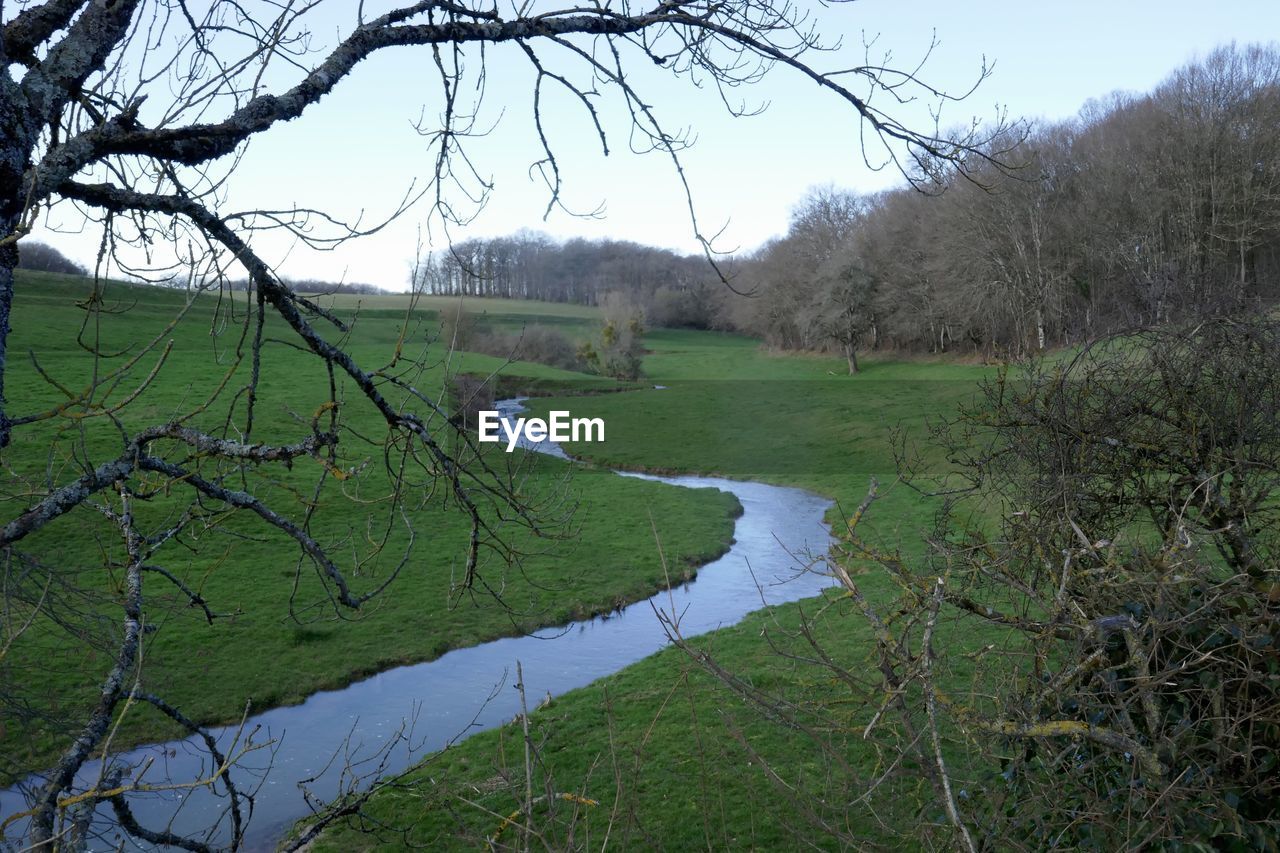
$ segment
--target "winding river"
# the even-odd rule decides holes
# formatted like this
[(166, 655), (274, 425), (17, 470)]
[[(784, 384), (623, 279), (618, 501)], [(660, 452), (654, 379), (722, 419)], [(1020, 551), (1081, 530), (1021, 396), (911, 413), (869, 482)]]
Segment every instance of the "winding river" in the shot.
[[(314, 797), (331, 798), (339, 789), (343, 759), (332, 761), (336, 749), (358, 759), (379, 756), (363, 771), (397, 772), (418, 758), (464, 736), (509, 721), (519, 713), (520, 699), (514, 687), (516, 661), (521, 662), (529, 704), (588, 684), (662, 649), (668, 642), (653, 608), (680, 614), (682, 633), (691, 636), (735, 623), (764, 603), (776, 604), (816, 595), (830, 580), (801, 570), (798, 554), (826, 551), (830, 535), (822, 519), (831, 502), (804, 490), (710, 477), (616, 473), (689, 488), (713, 487), (734, 494), (743, 506), (730, 551), (699, 569), (695, 580), (606, 616), (450, 652), (429, 662), (391, 669), (340, 689), (313, 694), (301, 704), (273, 709), (251, 717), (245, 731), (258, 727), (257, 740), (276, 739), (271, 749), (246, 755), (236, 778), (241, 791), (258, 786), (244, 848), (269, 851), (293, 823), (310, 812), (298, 785), (300, 781)], [(231, 840), (226, 799), (202, 790), (131, 796), (134, 813), (142, 825), (182, 833), (218, 823), (209, 842), (225, 845)], [(202, 744), (194, 738), (132, 749), (115, 760), (133, 767), (152, 761), (146, 780), (202, 778), (208, 771), (209, 757)], [(106, 807), (94, 821), (91, 849), (117, 849), (122, 837)], [(21, 785), (0, 793), (0, 817), (28, 808)], [(221, 750), (229, 752), (238, 727), (215, 729)], [(565, 458), (563, 450), (552, 442), (523, 443), (527, 448)], [(497, 403), (504, 417), (521, 411), (523, 397)], [(88, 784), (101, 772), (96, 762), (81, 769), (80, 784)], [(22, 826), (10, 826), (6, 838), (22, 837)]]

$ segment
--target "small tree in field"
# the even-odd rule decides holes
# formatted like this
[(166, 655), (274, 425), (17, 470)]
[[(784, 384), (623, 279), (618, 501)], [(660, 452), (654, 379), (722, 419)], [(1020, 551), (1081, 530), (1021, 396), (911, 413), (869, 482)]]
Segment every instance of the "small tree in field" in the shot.
[(825, 266), (821, 281), (822, 291), (818, 310), (827, 336), (837, 344), (846, 360), (849, 376), (860, 372), (856, 353), (875, 325), (874, 312), (875, 279), (852, 250), (846, 249)]
[(593, 339), (582, 344), (578, 351), (578, 358), (589, 370), (602, 375), (624, 380), (635, 380), (641, 375), (642, 341), (644, 330), (642, 309), (620, 293), (610, 292), (601, 301), (601, 307), (604, 318), (600, 331)]

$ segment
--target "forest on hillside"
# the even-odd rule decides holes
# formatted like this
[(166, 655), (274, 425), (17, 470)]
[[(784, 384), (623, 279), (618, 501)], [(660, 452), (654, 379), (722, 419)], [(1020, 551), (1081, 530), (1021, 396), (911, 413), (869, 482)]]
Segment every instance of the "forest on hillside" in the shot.
[(1095, 338), (1118, 330), (1274, 303), (1280, 276), (1280, 48), (1274, 45), (1226, 46), (1175, 71), (1149, 94), (1114, 93), (1090, 102), (1070, 121), (1023, 124), (1015, 137), (989, 142), (1013, 168), (1003, 169), (971, 154), (964, 169), (950, 163), (920, 189), (911, 186), (869, 195), (828, 187), (812, 189), (793, 211), (788, 233), (751, 253), (718, 262), (739, 295), (723, 286), (707, 259), (622, 241), (554, 240), (536, 232), (463, 242), (423, 265), (417, 284), (427, 293), (528, 298), (593, 304), (617, 291), (645, 310), (648, 325), (731, 329), (753, 334), (782, 349), (846, 351), (852, 361), (857, 349), (889, 347), (914, 351), (1016, 355)]

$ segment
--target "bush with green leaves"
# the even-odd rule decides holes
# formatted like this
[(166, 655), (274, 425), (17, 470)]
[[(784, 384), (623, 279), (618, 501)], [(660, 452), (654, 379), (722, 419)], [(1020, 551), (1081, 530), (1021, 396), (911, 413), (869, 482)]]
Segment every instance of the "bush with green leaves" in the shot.
[(642, 337), (644, 333), (643, 311), (620, 293), (608, 293), (600, 302), (605, 321), (598, 335), (581, 346), (577, 353), (579, 360), (591, 371), (598, 374), (624, 380), (634, 380), (642, 375), (641, 363), (643, 352)]

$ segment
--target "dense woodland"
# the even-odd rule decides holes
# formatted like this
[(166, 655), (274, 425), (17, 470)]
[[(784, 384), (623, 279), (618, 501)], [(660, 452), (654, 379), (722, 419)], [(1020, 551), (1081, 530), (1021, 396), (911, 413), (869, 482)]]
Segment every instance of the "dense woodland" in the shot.
[(747, 272), (763, 304), (738, 310), (736, 323), (784, 347), (813, 348), (835, 339), (935, 351), (962, 347), (1014, 354), (1099, 336), (1118, 329), (1267, 304), (1276, 298), (1280, 257), (1280, 53), (1272, 47), (1227, 47), (1174, 73), (1150, 95), (1114, 95), (1088, 105), (1074, 121), (1032, 127), (1014, 155), (1024, 165), (1010, 177), (978, 168), (977, 183), (954, 177), (936, 198), (903, 189), (870, 198), (825, 191), (812, 194), (795, 214), (789, 235), (761, 251)]
[(28, 241), (21, 244), (19, 248), (18, 268), (35, 271), (84, 276), (88, 274), (88, 269), (83, 265), (67, 257), (56, 249), (46, 244), (32, 241)]
[(876, 347), (1014, 355), (1201, 314), (1266, 306), (1280, 296), (1280, 50), (1270, 46), (1227, 46), (1176, 71), (1150, 94), (1116, 93), (1086, 105), (1077, 117), (1060, 123), (1028, 124), (1005, 162), (1015, 167), (1007, 173), (987, 164), (944, 170), (930, 193), (909, 187), (867, 196), (830, 188), (812, 190), (795, 209), (788, 234), (725, 266), (746, 298), (729, 293), (706, 260), (625, 242), (555, 241), (530, 231), (506, 238), (469, 241), (426, 264), (419, 283), (429, 292), (521, 297), (589, 303), (618, 290), (645, 309), (648, 324), (730, 328), (754, 334), (780, 348), (844, 350), (853, 370), (857, 350)]

